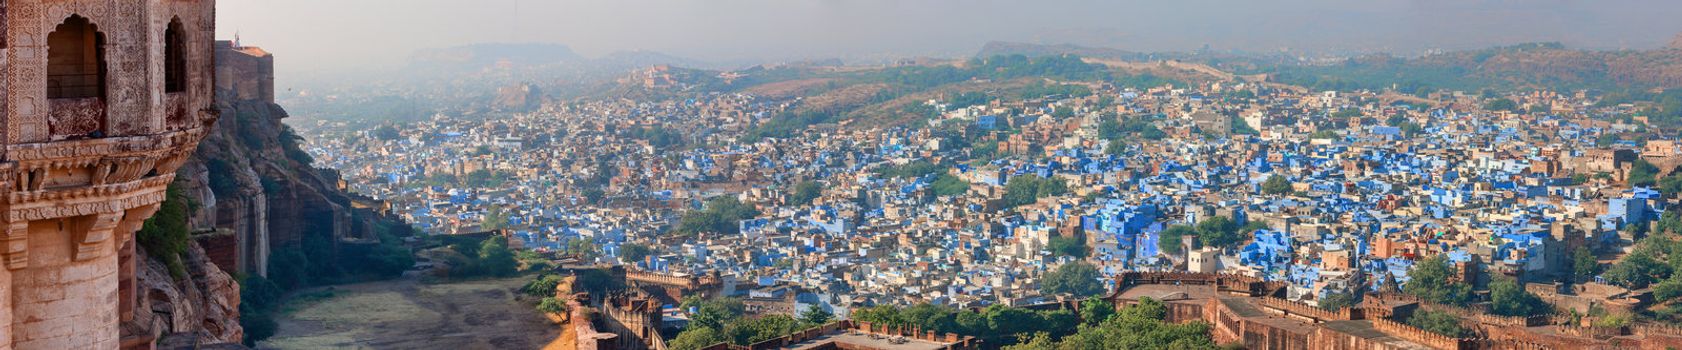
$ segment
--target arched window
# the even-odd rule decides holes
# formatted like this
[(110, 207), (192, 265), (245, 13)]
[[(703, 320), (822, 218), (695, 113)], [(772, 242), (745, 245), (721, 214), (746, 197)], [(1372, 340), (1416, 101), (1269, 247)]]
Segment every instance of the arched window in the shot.
[(84, 98), (104, 96), (105, 74), (103, 44), (103, 36), (88, 19), (74, 14), (58, 26), (48, 37), (48, 89), (47, 94), (49, 98)]
[(183, 92), (187, 89), (185, 48), (186, 42), (183, 26), (179, 18), (175, 18), (170, 23), (164, 35), (165, 47), (165, 93)]

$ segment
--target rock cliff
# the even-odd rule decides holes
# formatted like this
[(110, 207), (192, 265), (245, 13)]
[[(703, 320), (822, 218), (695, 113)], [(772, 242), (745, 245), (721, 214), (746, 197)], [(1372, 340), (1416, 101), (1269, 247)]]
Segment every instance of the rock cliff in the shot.
[(209, 261), (205, 251), (196, 244), (190, 243), (183, 260), (187, 273), (186, 279), (174, 279), (165, 263), (151, 257), (143, 248), (138, 250), (137, 260), (140, 264), (137, 269), (138, 293), (133, 321), (124, 326), (131, 328), (124, 331), (133, 334), (151, 334), (160, 338), (160, 343), (177, 344), (188, 347), (192, 345), (237, 343), (245, 336), (239, 320), (240, 287), (234, 278)]
[[(187, 206), (179, 215), (190, 236), (180, 253), (178, 269), (156, 255), (145, 255), (137, 273), (140, 292), (135, 321), (125, 325), (128, 334), (154, 334), (165, 348), (242, 342), (267, 336), (274, 328), (267, 315), (274, 310), (283, 291), (305, 286), (343, 282), (388, 275), (408, 267), (407, 250), (393, 240), (381, 244), (380, 236), (405, 235), (408, 228), (378, 210), (379, 202), (343, 192), (337, 171), (313, 168), (310, 156), (300, 148), (300, 139), (281, 121), (288, 113), (263, 95), (218, 88), (217, 105), (221, 118), (178, 174), (171, 188)], [(236, 90), (240, 79), (269, 79), (267, 71), (223, 66), (239, 63), (239, 59), (218, 60), (220, 79), (229, 79)], [(379, 273), (367, 272), (358, 259), (363, 255), (391, 257)]]

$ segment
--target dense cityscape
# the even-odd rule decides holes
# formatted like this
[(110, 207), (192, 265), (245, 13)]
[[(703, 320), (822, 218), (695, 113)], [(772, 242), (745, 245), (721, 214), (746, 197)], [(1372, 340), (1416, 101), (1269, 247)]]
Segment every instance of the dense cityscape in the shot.
[[(341, 170), (353, 191), (384, 199), (407, 221), (431, 235), (502, 231), (516, 247), (557, 254), (576, 264), (615, 265), (641, 273), (714, 281), (721, 296), (740, 298), (751, 313), (799, 315), (810, 309), (856, 320), (880, 318), (878, 307), (938, 306), (957, 310), (1044, 305), (1125, 290), (1120, 276), (1141, 271), (1245, 276), (1282, 286), (1276, 298), (1334, 311), (1385, 295), (1406, 295), (1459, 312), (1520, 317), (1556, 317), (1615, 327), (1638, 319), (1679, 320), (1670, 303), (1682, 281), (1668, 278), (1669, 235), (1682, 227), (1670, 205), (1681, 186), (1682, 145), (1652, 127), (1675, 120), (1657, 108), (1582, 91), (1441, 91), (1419, 96), (1392, 91), (1327, 91), (1227, 77), (1189, 83), (1147, 75), (1098, 78), (1107, 66), (1073, 56), (997, 57), (967, 62), (973, 66), (1019, 65), (1028, 83), (1007, 84), (974, 76), (937, 95), (873, 98), (906, 103), (895, 122), (806, 129), (783, 127), (809, 111), (810, 100), (735, 92), (690, 93), (667, 99), (591, 99), (543, 104), (505, 119), (466, 118), (441, 113), (415, 123), (352, 127), (328, 122), (300, 126), (318, 165)], [(644, 90), (697, 90), (661, 66), (635, 72), (619, 82)], [(695, 322), (681, 295), (661, 295), (666, 322)], [(1477, 328), (1433, 326), (1421, 311), (1408, 323), (1456, 338), (1470, 337)], [(750, 79), (753, 72), (720, 72), (719, 79)]]
[(1675, 349), (1682, 344), (1682, 37), (1682, 3), (1659, 0), (1523, 3), (1502, 0), (1050, 1), (659, 0), (653, 1), (0, 0), (0, 326), (0, 349), (1089, 350), (1123, 349), (1410, 350)]

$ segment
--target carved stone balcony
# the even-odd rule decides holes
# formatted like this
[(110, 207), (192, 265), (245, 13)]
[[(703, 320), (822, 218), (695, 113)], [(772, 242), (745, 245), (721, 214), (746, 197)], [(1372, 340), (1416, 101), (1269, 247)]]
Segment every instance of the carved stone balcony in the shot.
[(103, 98), (62, 98), (50, 99), (50, 112), (48, 118), (49, 129), (53, 140), (93, 137), (96, 132), (103, 132), (106, 108)]
[[(199, 127), (150, 135), (69, 140), (8, 145), (7, 152), (10, 162), (0, 163), (0, 185), (6, 197), (4, 212), (14, 226), (47, 220), (81, 218), (78, 222), (98, 224), (92, 235), (77, 238), (77, 260), (100, 250), (112, 237), (119, 247), (166, 196), (165, 191), (175, 173), (187, 160), (207, 129)], [(21, 227), (10, 227), (0, 242), (0, 253), (5, 253), (7, 266), (14, 270), (27, 266), (27, 231)]]

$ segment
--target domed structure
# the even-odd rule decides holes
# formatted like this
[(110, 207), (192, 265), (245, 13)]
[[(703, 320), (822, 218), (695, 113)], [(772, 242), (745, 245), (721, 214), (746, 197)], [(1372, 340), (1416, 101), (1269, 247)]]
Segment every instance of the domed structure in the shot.
[[(0, 199), (0, 295), (0, 349), (109, 349), (124, 346), (118, 329), (134, 302), (135, 233), (165, 198), (166, 188), (216, 117), (212, 102), (214, 0), (0, 0), (0, 114), (6, 121), (0, 128)], [(149, 341), (137, 340), (135, 346), (150, 346)]]

